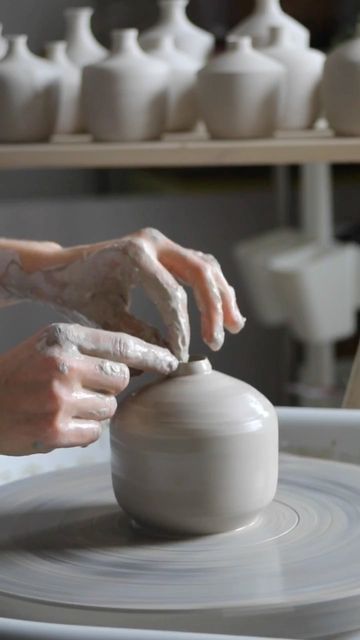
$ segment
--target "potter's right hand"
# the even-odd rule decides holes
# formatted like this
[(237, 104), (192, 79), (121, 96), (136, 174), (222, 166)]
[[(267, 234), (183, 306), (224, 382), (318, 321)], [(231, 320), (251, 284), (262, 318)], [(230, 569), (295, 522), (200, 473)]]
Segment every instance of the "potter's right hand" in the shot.
[(53, 324), (0, 357), (0, 454), (11, 455), (23, 455), (48, 452), (57, 448), (80, 446), (86, 446), (97, 440), (101, 433), (102, 423), (112, 417), (117, 407), (116, 396), (127, 387), (129, 380), (129, 368), (166, 374), (176, 369), (178, 363), (175, 357), (167, 350), (122, 333), (114, 333), (73, 324)]

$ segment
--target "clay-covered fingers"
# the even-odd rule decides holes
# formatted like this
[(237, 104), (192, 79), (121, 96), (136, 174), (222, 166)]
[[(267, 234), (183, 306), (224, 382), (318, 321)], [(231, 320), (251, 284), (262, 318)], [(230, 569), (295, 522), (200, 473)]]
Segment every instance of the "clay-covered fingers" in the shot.
[(116, 412), (117, 406), (116, 397), (91, 391), (84, 389), (74, 395), (72, 402), (72, 417), (75, 419), (103, 422), (112, 418)]
[(118, 395), (125, 390), (129, 383), (130, 377), (129, 367), (125, 364), (101, 358), (82, 355), (77, 361), (76, 365), (77, 369), (77, 373), (81, 382), (82, 388), (101, 393), (109, 394), (114, 396)]
[(220, 265), (214, 256), (197, 252), (198, 256), (202, 262), (204, 261), (212, 267), (213, 275), (221, 297), (222, 303), (224, 322), (225, 328), (231, 333), (237, 333), (244, 327), (246, 320), (241, 314), (237, 303), (235, 291), (233, 287), (229, 284), (224, 276)]

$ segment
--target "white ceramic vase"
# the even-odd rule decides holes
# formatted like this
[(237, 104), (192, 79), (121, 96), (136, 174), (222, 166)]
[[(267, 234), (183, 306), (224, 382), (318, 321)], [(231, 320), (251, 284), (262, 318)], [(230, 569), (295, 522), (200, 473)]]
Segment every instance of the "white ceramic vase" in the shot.
[(236, 36), (248, 35), (252, 37), (254, 42), (254, 46), (264, 47), (269, 45), (270, 41), (270, 29), (274, 26), (282, 26), (285, 30), (292, 44), (302, 47), (308, 47), (310, 40), (310, 33), (304, 26), (283, 11), (280, 4), (280, 0), (255, 0), (255, 8), (252, 14), (231, 30), (230, 34)]
[(117, 30), (112, 33), (113, 48), (110, 57), (100, 63), (85, 68), (83, 79), (83, 100), (86, 126), (97, 141), (134, 141), (158, 139), (165, 130), (169, 71), (168, 65), (143, 52), (137, 41), (137, 30), (133, 29)]
[(55, 130), (60, 80), (56, 65), (31, 53), (27, 46), (27, 38), (24, 34), (8, 38), (8, 52), (0, 63), (0, 142), (37, 142), (48, 140)]
[(71, 61), (79, 67), (82, 68), (87, 65), (92, 64), (104, 59), (108, 55), (108, 51), (95, 39), (91, 29), (91, 19), (94, 12), (92, 8), (88, 7), (77, 7), (75, 8), (70, 8), (65, 11), (66, 29), (67, 54)]
[(151, 47), (147, 49), (148, 53), (168, 64), (170, 69), (167, 110), (166, 130), (170, 132), (185, 131), (192, 130), (196, 124), (198, 117), (197, 84), (197, 73), (200, 67), (199, 63), (175, 47), (173, 36), (167, 35), (163, 35), (155, 38)]
[(245, 138), (267, 137), (272, 135), (276, 129), (280, 112), (285, 71), (284, 66), (253, 49), (250, 37), (242, 37), (228, 42), (228, 48), (226, 52), (213, 59), (199, 72), (198, 77), (200, 111), (211, 136), (215, 138), (228, 138), (232, 139)]
[(278, 475), (278, 424), (274, 408), (264, 396), (246, 383), (212, 370), (210, 363), (205, 357), (181, 364), (175, 374), (148, 386), (129, 397), (120, 405), (111, 427), (112, 478), (115, 495), (122, 509), (137, 522), (154, 528), (187, 534), (212, 534), (231, 530), (251, 524), (272, 501), (276, 491)]
[(215, 39), (213, 35), (206, 31), (194, 25), (188, 18), (186, 14), (186, 7), (189, 0), (158, 0), (160, 14), (158, 22), (152, 27), (141, 34), (139, 39), (142, 47), (146, 50), (148, 46), (152, 47), (153, 38), (157, 36), (168, 35), (172, 35), (175, 40), (176, 47), (195, 59), (201, 64), (205, 63), (212, 52), (215, 44)]
[(292, 44), (288, 34), (282, 25), (281, 27), (272, 27), (270, 33), (270, 45), (261, 51), (286, 67), (286, 79), (283, 106), (281, 110), (279, 122), (279, 129), (286, 130), (302, 130), (312, 128), (322, 113), (322, 101), (321, 88), (325, 59), (325, 55), (318, 50), (301, 48)]
[(58, 70), (60, 77), (60, 86), (58, 112), (55, 133), (62, 134), (74, 134), (83, 131), (81, 112), (81, 99), (82, 73), (80, 69), (69, 60), (66, 51), (66, 41), (49, 42), (46, 46), (46, 57), (55, 64)]
[(326, 116), (331, 127), (337, 134), (348, 136), (360, 136), (360, 23), (354, 38), (339, 46), (329, 54), (325, 65), (323, 87), (323, 91)]
[(6, 38), (4, 38), (3, 33), (3, 26), (0, 22), (0, 59), (2, 59), (5, 55), (7, 51), (8, 47)]

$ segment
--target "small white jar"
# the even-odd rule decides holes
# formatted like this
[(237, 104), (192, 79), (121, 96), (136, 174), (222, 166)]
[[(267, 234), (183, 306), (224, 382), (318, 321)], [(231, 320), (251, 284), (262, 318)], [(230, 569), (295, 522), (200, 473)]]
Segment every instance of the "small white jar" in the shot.
[(158, 139), (165, 130), (169, 71), (168, 65), (143, 52), (137, 41), (138, 32), (134, 29), (114, 30), (112, 36), (112, 53), (107, 59), (95, 65), (84, 68), (83, 85), (83, 100), (86, 125), (95, 140), (111, 142), (118, 141), (136, 141)]
[(254, 50), (248, 36), (229, 40), (227, 51), (213, 59), (198, 74), (199, 97), (201, 114), (212, 137), (225, 139), (254, 138), (271, 136), (277, 128), (281, 105), (284, 79), (286, 74), (283, 65)]
[(92, 32), (91, 27), (91, 20), (94, 10), (90, 7), (76, 7), (65, 10), (66, 28), (66, 32), (65, 39), (67, 43), (67, 54), (71, 61), (79, 67), (82, 68), (87, 65), (92, 64), (104, 59), (108, 55), (108, 51), (97, 41)]
[(46, 44), (46, 58), (55, 64), (60, 76), (60, 85), (58, 111), (55, 133), (62, 134), (73, 134), (83, 132), (83, 123), (81, 111), (81, 101), (82, 73), (80, 69), (69, 60), (66, 51), (66, 41), (58, 41), (52, 42)]
[(121, 403), (111, 426), (112, 475), (114, 491), (120, 507), (133, 519), (143, 525), (184, 534), (212, 534), (231, 530), (252, 524), (273, 499), (277, 488), (278, 472), (278, 425), (275, 409), (263, 395), (246, 383), (212, 370), (210, 363), (205, 357), (180, 365), (176, 373), (142, 389)]

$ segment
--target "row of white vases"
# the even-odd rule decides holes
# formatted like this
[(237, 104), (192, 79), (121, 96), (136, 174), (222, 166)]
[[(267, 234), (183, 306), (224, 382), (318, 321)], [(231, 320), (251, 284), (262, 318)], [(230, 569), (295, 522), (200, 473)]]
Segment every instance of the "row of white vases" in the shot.
[(309, 32), (282, 11), (278, 0), (257, 0), (255, 13), (235, 29), (224, 53), (210, 58), (215, 44), (213, 36), (192, 24), (186, 16), (187, 0), (159, 0), (160, 14), (159, 23), (139, 37), (135, 29), (117, 30), (112, 33), (112, 49), (110, 53), (97, 42), (91, 31), (91, 8), (69, 9), (66, 14), (67, 22), (66, 42), (51, 43), (46, 47), (47, 60), (34, 56), (27, 47), (25, 36), (16, 36), (0, 42), (0, 91), (0, 142), (28, 142), (46, 140), (54, 133), (75, 133), (87, 130), (99, 141), (125, 141), (157, 139), (166, 131), (184, 131), (193, 129), (200, 117), (204, 120), (211, 135), (216, 138), (249, 138), (271, 136), (277, 129), (300, 130), (311, 128), (324, 112), (337, 134), (360, 135), (359, 85), (360, 65), (360, 35), (331, 53), (324, 67), (325, 57), (321, 52), (308, 48)]

